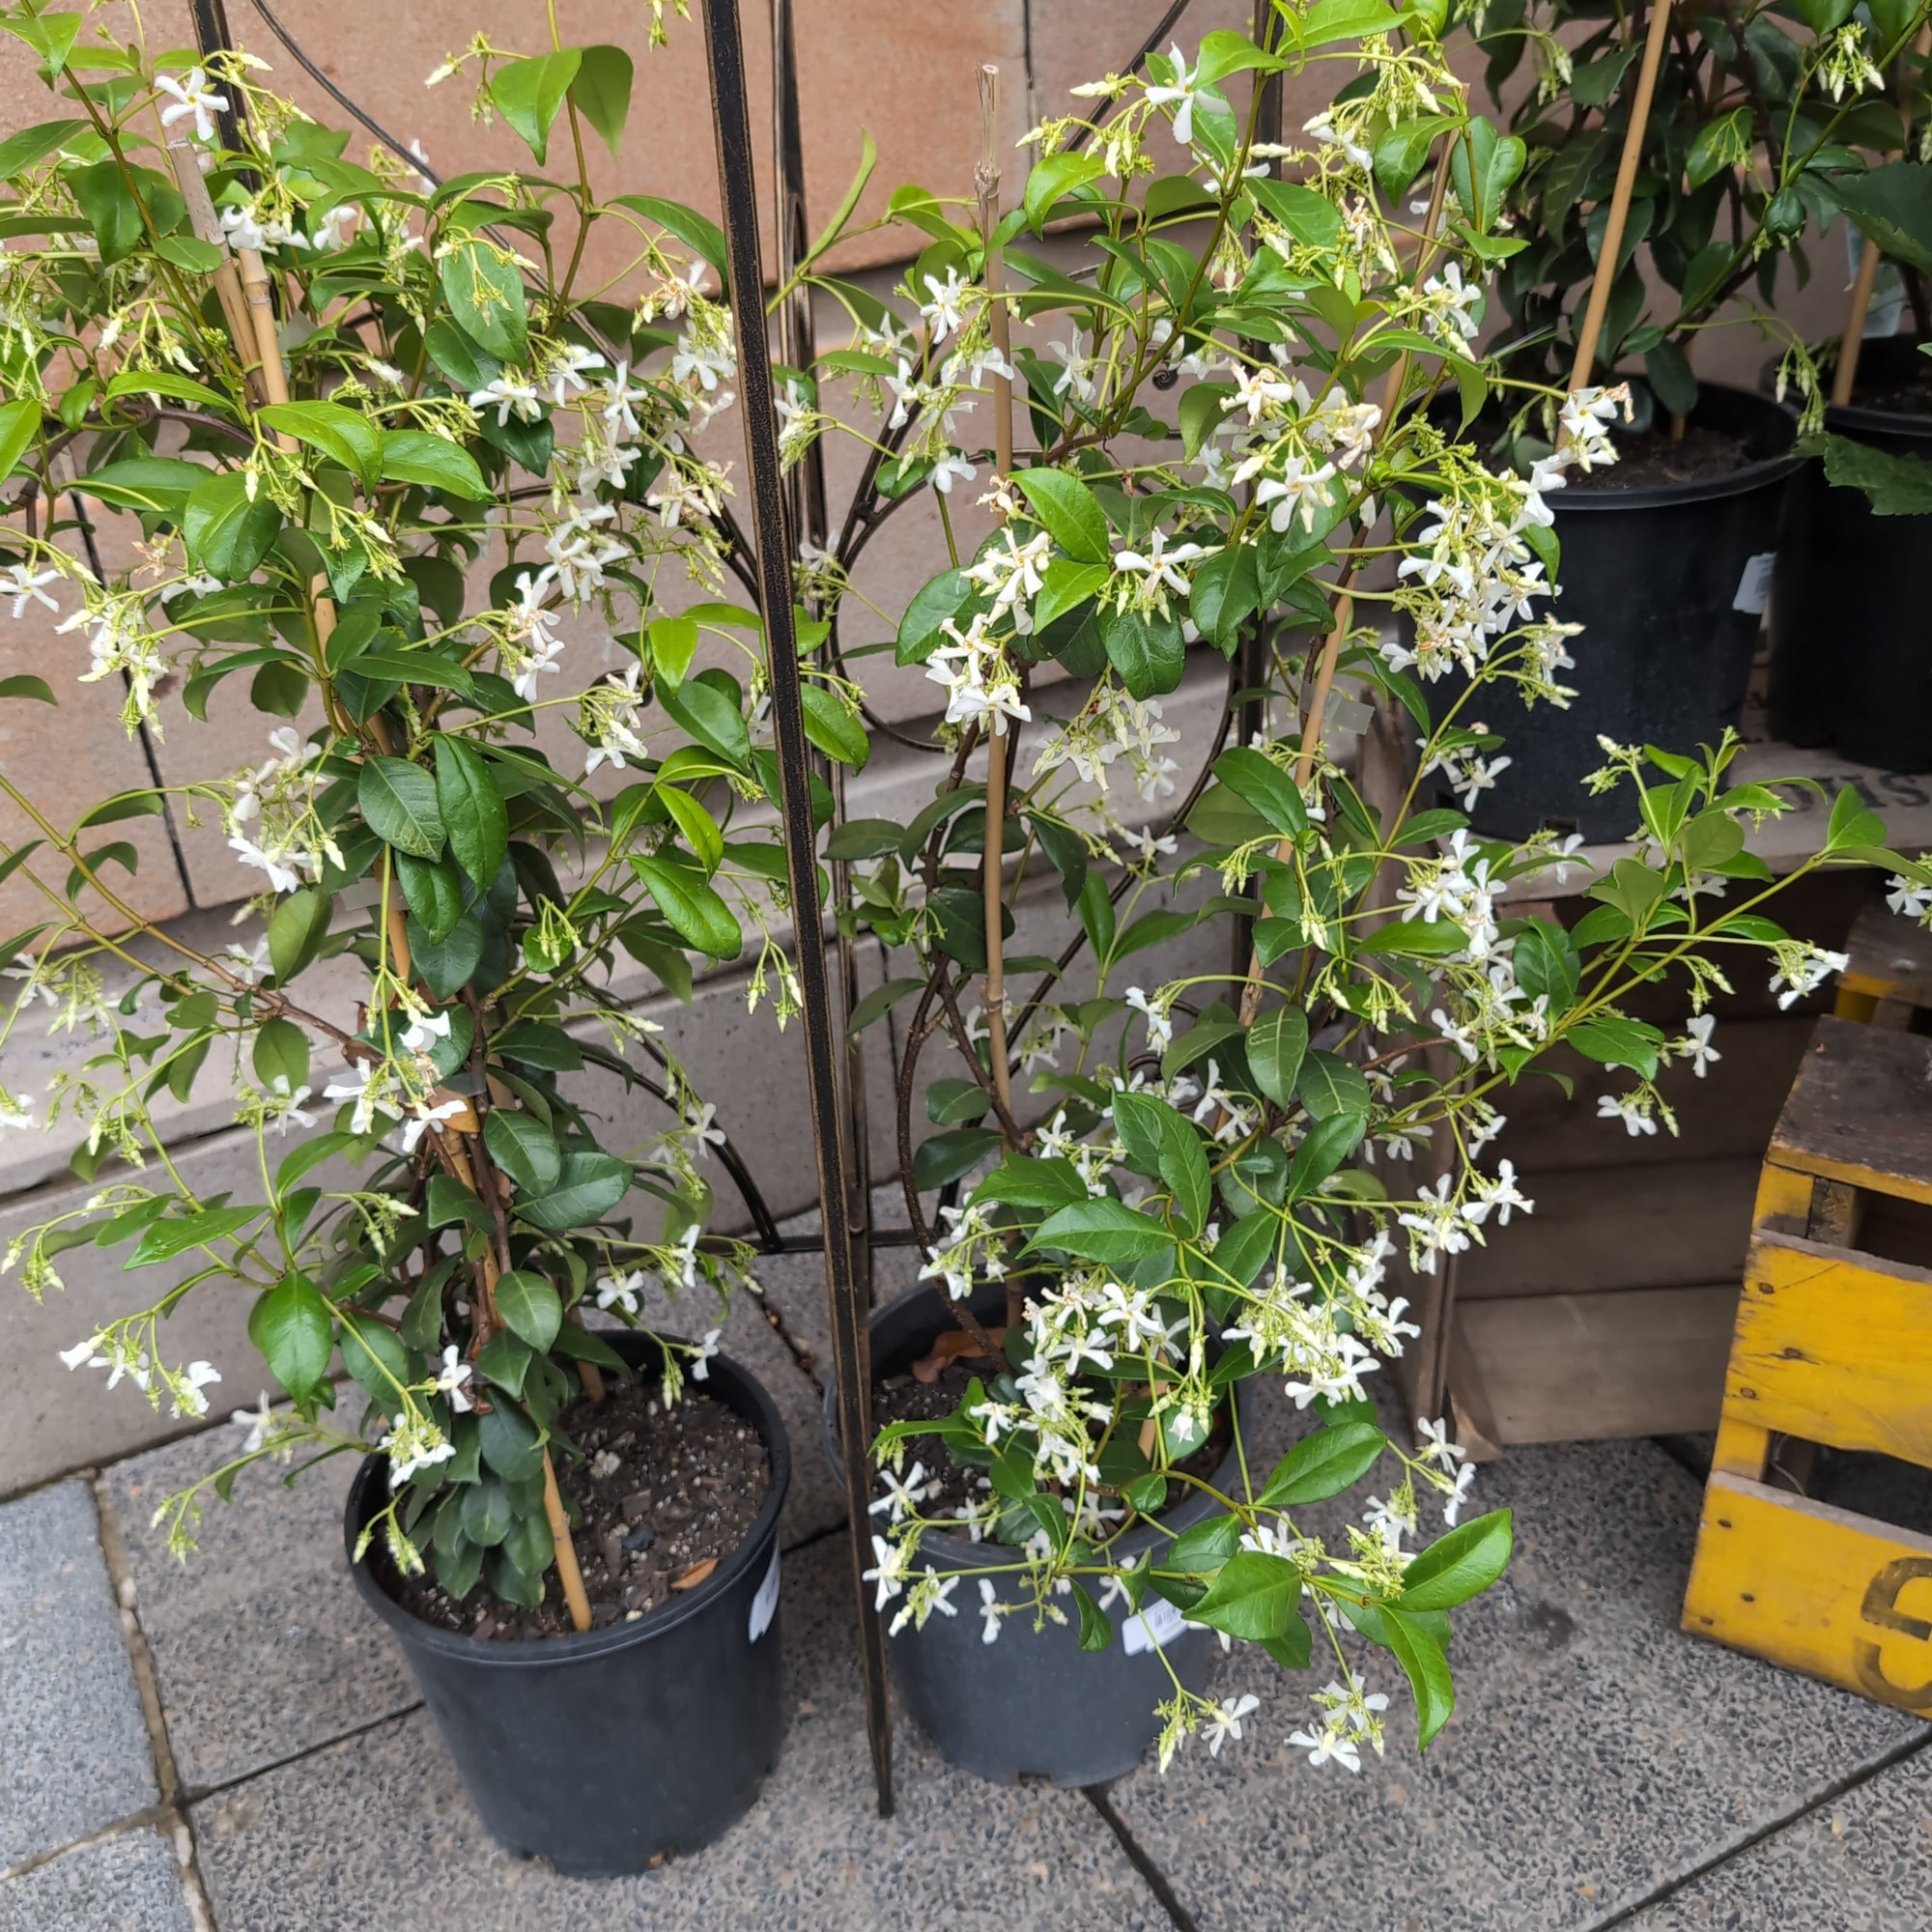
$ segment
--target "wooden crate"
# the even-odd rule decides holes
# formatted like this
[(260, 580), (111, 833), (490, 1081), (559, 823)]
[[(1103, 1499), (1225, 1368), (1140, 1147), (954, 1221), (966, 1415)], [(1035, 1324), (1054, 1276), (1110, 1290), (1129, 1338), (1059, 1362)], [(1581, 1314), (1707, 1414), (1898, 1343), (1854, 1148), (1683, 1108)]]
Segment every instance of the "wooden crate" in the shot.
[(1932, 1209), (1932, 1041), (1921, 1034), (1823, 1018), (1772, 1139), (1757, 1196), (1750, 1247), (1725, 1371), (1718, 1439), (1683, 1615), (1683, 1628), (1904, 1710), (1932, 1718), (1932, 1538), (1794, 1493), (1772, 1483), (1774, 1450), (1782, 1440), (1881, 1454), (1932, 1469), (1932, 1270), (1870, 1249), (1879, 1203), (1893, 1204), (1892, 1226), (1915, 1231), (1912, 1216)]

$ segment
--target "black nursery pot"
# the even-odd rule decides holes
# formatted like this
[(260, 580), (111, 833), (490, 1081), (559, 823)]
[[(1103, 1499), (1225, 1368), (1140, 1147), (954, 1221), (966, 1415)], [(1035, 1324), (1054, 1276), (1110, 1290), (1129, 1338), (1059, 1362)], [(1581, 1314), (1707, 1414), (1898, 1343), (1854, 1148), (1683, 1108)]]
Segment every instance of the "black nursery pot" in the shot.
[[(702, 1585), (636, 1620), (570, 1636), (485, 1642), (430, 1626), (401, 1607), (373, 1570), (389, 1562), (379, 1537), (353, 1575), (363, 1601), (395, 1634), (472, 1802), (492, 1833), (514, 1852), (544, 1857), (567, 1876), (602, 1877), (640, 1871), (661, 1855), (696, 1850), (719, 1836), (749, 1808), (778, 1756), (783, 1729), (778, 1528), (791, 1472), (788, 1440), (770, 1396), (744, 1369), (722, 1355), (712, 1357), (703, 1391), (753, 1422), (770, 1456), (771, 1487), (749, 1536)], [(352, 1559), (361, 1530), (386, 1497), (385, 1459), (374, 1455), (364, 1462), (348, 1499), (345, 1529)], [(607, 1337), (634, 1363), (654, 1350), (640, 1336)]]
[[(952, 1600), (956, 1615), (933, 1614), (921, 1632), (908, 1625), (888, 1644), (893, 1670), (905, 1705), (949, 1762), (994, 1782), (1012, 1783), (1023, 1776), (1041, 1776), (1064, 1787), (1085, 1786), (1123, 1776), (1138, 1765), (1160, 1734), (1155, 1706), (1175, 1693), (1167, 1664), (1191, 1690), (1203, 1690), (1215, 1637), (1213, 1632), (1183, 1626), (1177, 1611), (1149, 1597), (1150, 1632), (1113, 1608), (1114, 1640), (1103, 1653), (1082, 1652), (1072, 1599), (1062, 1600), (1069, 1621), (1034, 1630), (1030, 1605), (1009, 1576), (988, 1577), (1001, 1598), (1029, 1607), (1003, 1619), (996, 1642), (984, 1644), (980, 1591), (972, 1570), (992, 1571), (1014, 1561), (1012, 1548), (930, 1530), (921, 1542), (922, 1558), (940, 1572), (965, 1571)], [(908, 1369), (951, 1324), (935, 1292), (922, 1287), (871, 1316), (872, 1374), (881, 1378)], [(1206, 1518), (1215, 1505), (1196, 1490), (1161, 1519), (1167, 1531), (1179, 1531)], [(828, 1390), (820, 1428), (826, 1458), (843, 1481), (833, 1392)], [(975, 1293), (972, 1310), (983, 1321), (1004, 1320), (1005, 1289), (994, 1283)], [(1152, 1528), (1140, 1524), (1111, 1547), (1129, 1557), (1162, 1539)], [(1222, 1490), (1236, 1478), (1237, 1455), (1232, 1442), (1212, 1480)]]
[[(1879, 518), (1861, 490), (1829, 484), (1821, 460), (1804, 464), (1785, 498), (1771, 611), (1770, 715), (1776, 735), (1804, 746), (1835, 741), (1846, 758), (1900, 773), (1932, 769), (1932, 515)], [(1894, 455), (1932, 457), (1932, 416), (1906, 414), (1857, 404), (1826, 409), (1827, 431)], [(1916, 340), (1894, 336), (1862, 345), (1860, 375), (1883, 389), (1900, 384), (1924, 367)]]
[(1571, 648), (1577, 668), (1559, 676), (1579, 693), (1567, 708), (1522, 705), (1513, 686), (1490, 685), (1475, 701), (1475, 717), (1502, 737), (1510, 766), (1478, 797), (1472, 820), (1479, 831), (1518, 840), (1548, 825), (1595, 842), (1628, 836), (1633, 818), (1628, 791), (1592, 798), (1581, 780), (1605, 762), (1598, 736), (1690, 753), (1740, 721), (1769, 582), (1780, 497), (1793, 469), (1794, 420), (1770, 398), (1705, 383), (1690, 422), (1744, 439), (1752, 461), (1725, 476), (1624, 489), (1576, 484), (1548, 497), (1561, 547), (1560, 597), (1538, 611), (1585, 627)]

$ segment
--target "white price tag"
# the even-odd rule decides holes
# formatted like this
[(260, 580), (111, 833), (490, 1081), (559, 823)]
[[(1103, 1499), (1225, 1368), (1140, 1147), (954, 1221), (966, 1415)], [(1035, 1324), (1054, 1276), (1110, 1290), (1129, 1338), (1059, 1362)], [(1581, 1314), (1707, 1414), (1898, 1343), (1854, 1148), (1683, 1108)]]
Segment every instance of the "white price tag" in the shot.
[(1126, 1621), (1122, 1634), (1122, 1647), (1125, 1655), (1134, 1656), (1165, 1645), (1179, 1636), (1186, 1626), (1180, 1610), (1165, 1600), (1150, 1597), (1144, 1602), (1143, 1610)]
[(775, 1546), (767, 1572), (752, 1604), (749, 1618), (749, 1640), (754, 1644), (770, 1626), (779, 1604), (781, 1583), (779, 1551)]
[(1747, 560), (1732, 605), (1734, 611), (1754, 615), (1762, 614), (1770, 599), (1776, 557), (1776, 553), (1762, 553), (1753, 555)]

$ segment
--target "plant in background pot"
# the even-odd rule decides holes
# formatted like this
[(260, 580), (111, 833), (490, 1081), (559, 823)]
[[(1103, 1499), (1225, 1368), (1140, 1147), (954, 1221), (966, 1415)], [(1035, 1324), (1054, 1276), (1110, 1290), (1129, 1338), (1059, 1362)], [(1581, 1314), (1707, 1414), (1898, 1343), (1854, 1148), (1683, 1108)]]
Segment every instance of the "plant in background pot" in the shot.
[[(957, 222), (921, 189), (895, 198), (933, 239), (902, 282), (890, 407), (872, 440), (900, 490), (980, 477), (997, 527), (911, 600), (896, 647), (945, 690), (948, 771), (913, 823), (848, 822), (829, 848), (856, 867), (848, 917), (917, 955), (857, 1016), (901, 1011), (899, 1146), (928, 1286), (873, 1318), (879, 1472), (871, 1572), (906, 1700), (950, 1758), (992, 1777), (1104, 1778), (1201, 1736), (1215, 1753), (1250, 1722), (1255, 1697), (1219, 1697), (1207, 1678), (1215, 1633), (1325, 1683), (1293, 1743), (1350, 1771), (1382, 1747), (1389, 1698), (1377, 1648), (1409, 1680), (1424, 1746), (1451, 1715), (1447, 1616), (1501, 1575), (1512, 1542), (1507, 1511), (1465, 1519), (1473, 1471), (1438, 1423), (1411, 1452), (1383, 1430), (1371, 1373), (1415, 1332), (1395, 1277), (1489, 1238), (1530, 1210), (1509, 1163), (1483, 1164), (1514, 1084), (1560, 1042), (1631, 1076), (1605, 1131), (1675, 1129), (1666, 1091), (1717, 1054), (1708, 1013), (1673, 1037), (1623, 1010), (1635, 988), (1673, 978), (1700, 1012), (1710, 988), (1767, 953), (1783, 986), (1808, 989), (1835, 963), (1766, 917), (1776, 886), (1745, 848), (1747, 824), (1788, 809), (1780, 793), (1729, 780), (1733, 738), (1695, 757), (1593, 747), (1591, 784), (1649, 829), (1576, 930), (1509, 913), (1504, 894), (1566, 862), (1553, 835), (1486, 841), (1456, 812), (1350, 778), (1326, 741), (1337, 676), (1367, 689), (1424, 732), (1424, 771), (1447, 767), (1477, 793), (1492, 741), (1458, 718), (1500, 691), (1550, 698), (1569, 630), (1539, 615), (1547, 490), (1566, 468), (1612, 461), (1600, 391), (1568, 402), (1576, 434), (1530, 483), (1435, 429), (1427, 405), (1448, 384), (1473, 419), (1490, 388), (1469, 349), (1520, 147), (1469, 113), (1426, 21), (1284, 7), (1268, 48), (1226, 33), (1090, 88), (1094, 120), (1047, 122), (1018, 212)], [(1265, 151), (1220, 83), (1321, 58), (1350, 76), (1305, 144)], [(1208, 767), (1182, 798), (1163, 711), (1196, 640), (1229, 659), (1226, 705)], [(1229, 927), (1253, 912), (1245, 970), (1134, 985), (1135, 955), (1201, 925)], [(1055, 871), (1081, 934), (1056, 961), (1006, 957), (1019, 876)], [(1932, 875), (1882, 852), (1883, 826), (1848, 795), (1819, 863), (1881, 859), (1912, 883)], [(1024, 247), (1026, 232), (1076, 213), (1094, 224), (1091, 264), (1073, 276)], [(924, 1105), (937, 1130), (913, 1150), (922, 1053), (951, 1049)], [(1024, 387), (1036, 449), (1011, 453), (1004, 370)], [(1401, 202), (1421, 176), (1421, 232), (1378, 212), (1378, 184)], [(1083, 943), (1098, 974), (1090, 998), (1055, 998)], [(974, 389), (993, 392), (992, 437), (961, 447)], [(1433, 726), (1425, 692), (1451, 672), (1469, 684)], [(1040, 975), (1023, 1003), (1007, 1000), (1007, 972)], [(1359, 1515), (1325, 1506), (1374, 1480)]]
[[(243, 1413), (241, 1453), (163, 1511), (184, 1555), (204, 1501), (253, 1461), (364, 1455), (347, 1521), (358, 1589), (400, 1637), (482, 1814), (500, 1838), (575, 1872), (625, 1870), (714, 1835), (750, 1804), (781, 1737), (776, 1531), (789, 1471), (784, 1433), (765, 1393), (715, 1350), (652, 1332), (648, 1290), (730, 1289), (750, 1250), (708, 1235), (713, 1115), (631, 1003), (648, 985), (690, 995), (689, 952), (728, 960), (760, 937), (787, 1009), (791, 972), (772, 938), (785, 871), (769, 819), (743, 821), (777, 786), (773, 753), (754, 732), (762, 676), (755, 611), (716, 599), (730, 543), (723, 472), (693, 445), (736, 381), (728, 314), (705, 292), (717, 230), (680, 205), (636, 195), (600, 206), (583, 172), (586, 144), (622, 136), (632, 65), (611, 46), (472, 50), (462, 65), (554, 178), (499, 173), (440, 184), (308, 119), (257, 86), (255, 61), (160, 56), (16, 5), (0, 21), (39, 49), (59, 111), (0, 146), (14, 232), (41, 239), (8, 251), (0, 470), (10, 477), (0, 563), (14, 620), (47, 625), (47, 671), (0, 686), (16, 714), (76, 677), (125, 690), (127, 726), (160, 731), (163, 693), (179, 680), (187, 734), (242, 693), (270, 757), (235, 777), (126, 790), (63, 826), (0, 777), (35, 835), (0, 852), (0, 873), (39, 888), (46, 918), (0, 948), (15, 982), (7, 1032), (43, 1012), (99, 1036), (95, 1057), (44, 1095), (0, 1095), (6, 1124), (79, 1123), (86, 1208), (21, 1236), (6, 1257), (36, 1296), (60, 1289), (60, 1256), (82, 1243), (125, 1257), (133, 1303), (64, 1356), (191, 1419), (257, 1375), (238, 1363), (177, 1362), (167, 1322), (186, 1298), (236, 1297), (287, 1406)], [(142, 919), (128, 896), (128, 822), (166, 812), (177, 826), (219, 821), (267, 935), (213, 954)], [(209, 1197), (172, 1160), (151, 1105), (224, 1077), (259, 1148), (258, 1178)], [(582, 1068), (662, 1101), (668, 1124), (627, 1154), (606, 1148)], [(836, 756), (861, 756), (842, 686), (814, 677), (814, 712)], [(597, 298), (582, 269), (599, 246), (639, 300)]]
[[(1605, 370), (1640, 357), (1628, 419), (1614, 428), (1623, 461), (1605, 476), (1577, 474), (1552, 507), (1564, 564), (1565, 616), (1583, 625), (1589, 676), (1567, 723), (1539, 730), (1477, 812), (1482, 825), (1515, 837), (1548, 821), (1604, 839), (1628, 829), (1576, 786), (1598, 735), (1686, 750), (1737, 723), (1767, 596), (1794, 431), (1770, 399), (1696, 380), (1691, 365), (1699, 336), (1711, 328), (1752, 327), (1784, 344), (1778, 392), (1793, 380), (1816, 409), (1815, 377), (1796, 333), (1774, 313), (1785, 262), (1801, 282), (1811, 270), (1801, 244), (1807, 223), (1829, 221), (1845, 199), (1844, 171), (1861, 165), (1858, 149), (1896, 152), (1898, 114), (1877, 92), (1880, 71), (1905, 53), (1926, 14), (1917, 0), (1891, 0), (1856, 23), (1844, 5), (1801, 6), (1798, 17), (1763, 5), (1640, 9), (1614, 16), (1562, 0), (1502, 0), (1468, 16), (1493, 90), (1519, 92), (1510, 126), (1527, 152), (1508, 211), (1520, 245), (1499, 271), (1496, 288), (1510, 327), (1495, 351), (1507, 375), (1562, 381), (1587, 333), (1584, 292), (1601, 303), (1601, 333), (1587, 353)], [(1561, 437), (1546, 406), (1513, 415), (1497, 447), (1526, 474)], [(1612, 266), (1600, 260), (1620, 163), (1631, 171), (1629, 215)], [(1502, 701), (1488, 722), (1522, 748), (1520, 709)]]

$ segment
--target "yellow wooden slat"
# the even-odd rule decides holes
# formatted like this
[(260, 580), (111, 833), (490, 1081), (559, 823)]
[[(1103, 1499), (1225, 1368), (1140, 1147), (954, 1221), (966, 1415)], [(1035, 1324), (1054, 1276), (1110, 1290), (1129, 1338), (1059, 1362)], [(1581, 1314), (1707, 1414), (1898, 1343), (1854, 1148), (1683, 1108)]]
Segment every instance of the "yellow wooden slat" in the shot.
[(1685, 1631), (1724, 1643), (1921, 1717), (1932, 1717), (1932, 1540), (1718, 1472), (1709, 1484), (1683, 1616)]
[(1846, 1449), (1874, 1451), (1932, 1467), (1932, 1273), (1789, 1236), (1759, 1234), (1752, 1241), (1725, 1380), (1724, 1416), (1732, 1421)]
[(1719, 1420), (1711, 1466), (1716, 1470), (1756, 1481), (1763, 1479), (1770, 1451), (1770, 1432), (1763, 1428), (1736, 1420), (1728, 1415)]
[(1807, 1223), (1815, 1181), (1811, 1174), (1767, 1162), (1762, 1168), (1753, 1208), (1753, 1226), (1762, 1228), (1776, 1221), (1788, 1222), (1797, 1230), (1803, 1231)]
[(1932, 1064), (1932, 1043), (1922, 1037), (1828, 1016), (1820, 1017), (1770, 1142), (1770, 1162), (1897, 1198), (1932, 1204), (1932, 1109), (1926, 1105), (1928, 1065)]

